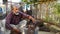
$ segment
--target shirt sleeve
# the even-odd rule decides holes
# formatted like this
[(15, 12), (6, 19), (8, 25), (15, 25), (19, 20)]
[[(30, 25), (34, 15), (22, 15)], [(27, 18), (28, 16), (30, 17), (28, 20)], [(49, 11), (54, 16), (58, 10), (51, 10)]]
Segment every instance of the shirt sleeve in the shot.
[(29, 16), (31, 16), (22, 12), (20, 12), (21, 15), (29, 19)]
[(6, 18), (6, 22), (5, 27), (10, 30), (13, 28), (10, 26), (11, 17), (11, 13), (9, 14), (8, 14)]

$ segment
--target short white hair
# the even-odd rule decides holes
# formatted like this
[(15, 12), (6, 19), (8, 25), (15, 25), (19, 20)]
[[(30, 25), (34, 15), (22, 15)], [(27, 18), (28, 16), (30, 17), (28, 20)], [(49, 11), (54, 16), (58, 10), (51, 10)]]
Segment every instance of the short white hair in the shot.
[(12, 6), (13, 7), (14, 6), (18, 8), (20, 8), (20, 4), (13, 3)]

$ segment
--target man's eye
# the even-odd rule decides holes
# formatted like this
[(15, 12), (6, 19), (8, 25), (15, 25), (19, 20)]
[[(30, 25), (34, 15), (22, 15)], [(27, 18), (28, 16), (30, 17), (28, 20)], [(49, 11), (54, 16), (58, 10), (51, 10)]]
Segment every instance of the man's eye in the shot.
[(18, 10), (17, 8), (16, 10)]

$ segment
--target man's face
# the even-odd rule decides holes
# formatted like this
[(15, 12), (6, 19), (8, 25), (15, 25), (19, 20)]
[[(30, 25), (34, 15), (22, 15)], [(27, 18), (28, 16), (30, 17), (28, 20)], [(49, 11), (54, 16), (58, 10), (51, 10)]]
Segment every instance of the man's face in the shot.
[(13, 10), (12, 10), (15, 15), (19, 15), (19, 8), (18, 8), (15, 6), (13, 6)]

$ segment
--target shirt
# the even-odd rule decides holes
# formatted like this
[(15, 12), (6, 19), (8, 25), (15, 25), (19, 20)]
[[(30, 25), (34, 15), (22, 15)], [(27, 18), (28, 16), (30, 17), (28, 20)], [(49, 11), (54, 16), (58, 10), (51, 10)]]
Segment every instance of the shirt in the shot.
[(8, 14), (6, 18), (6, 24), (5, 25), (7, 29), (11, 30), (13, 27), (12, 28), (10, 24), (14, 24), (15, 25), (19, 24), (19, 23), (21, 20), (22, 16), (27, 17), (25, 18), (29, 18), (29, 15), (26, 14), (22, 12), (19, 12), (19, 15), (12, 14), (14, 13), (12, 12)]

